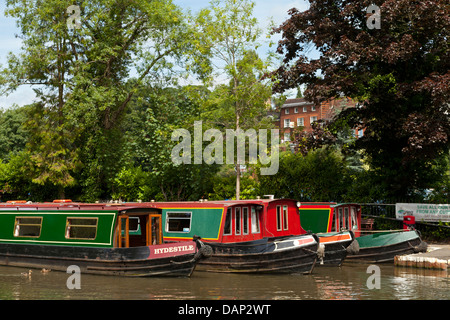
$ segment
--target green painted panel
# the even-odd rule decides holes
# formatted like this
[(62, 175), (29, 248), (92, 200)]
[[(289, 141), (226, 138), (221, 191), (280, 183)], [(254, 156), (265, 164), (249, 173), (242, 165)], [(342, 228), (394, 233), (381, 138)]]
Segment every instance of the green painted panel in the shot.
[(320, 208), (300, 208), (299, 211), (300, 217), (300, 221), (302, 228), (306, 231), (310, 231), (314, 233), (328, 232), (329, 219), (330, 215), (330, 209)]
[[(58, 210), (57, 212), (53, 211), (0, 211), (0, 242), (15, 243), (28, 243), (58, 245), (83, 246), (91, 246), (112, 247), (113, 243), (113, 237), (117, 211), (85, 211), (81, 212), (75, 211), (66, 211)], [(95, 232), (95, 238), (91, 239), (80, 239), (66, 238), (66, 224), (68, 218), (97, 218), (97, 228), (94, 228)], [(42, 217), (42, 224), (39, 237), (23, 236), (15, 236), (14, 232), (16, 217)]]
[[(221, 226), (223, 210), (222, 208), (171, 208), (162, 210), (163, 228), (163, 236), (167, 238), (192, 239), (193, 236), (198, 236), (208, 240), (217, 240), (219, 236)], [(186, 213), (186, 216), (190, 214), (190, 224), (185, 220), (183, 226), (179, 228), (181, 231), (169, 231), (175, 229), (172, 223), (169, 228), (167, 217), (172, 213)], [(175, 219), (171, 221), (176, 221), (176, 217)]]

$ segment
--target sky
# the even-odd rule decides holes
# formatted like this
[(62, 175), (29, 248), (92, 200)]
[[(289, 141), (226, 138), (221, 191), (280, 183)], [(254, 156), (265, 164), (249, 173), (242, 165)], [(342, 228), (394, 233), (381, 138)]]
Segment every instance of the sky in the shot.
[[(304, 0), (255, 0), (254, 16), (258, 19), (260, 26), (264, 31), (268, 30), (270, 18), (274, 21), (275, 25), (279, 25), (288, 18), (288, 10), (295, 7), (301, 11), (308, 9), (308, 1)], [(0, 65), (5, 65), (7, 55), (10, 51), (16, 54), (20, 52), (21, 42), (15, 35), (19, 33), (15, 20), (9, 17), (5, 17), (4, 13), (5, 9), (5, 0), (0, 0)], [(33, 90), (28, 86), (23, 86), (7, 96), (0, 96), (0, 108), (8, 108), (15, 104), (21, 106), (33, 102), (35, 96)], [(208, 6), (208, 1), (202, 0), (173, 0), (174, 3), (184, 9), (188, 9), (194, 13)]]

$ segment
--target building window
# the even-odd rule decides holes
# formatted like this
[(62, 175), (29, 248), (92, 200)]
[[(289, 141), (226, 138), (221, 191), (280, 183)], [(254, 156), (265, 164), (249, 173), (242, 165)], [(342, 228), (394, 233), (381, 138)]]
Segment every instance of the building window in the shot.
[(311, 124), (316, 121), (317, 121), (317, 116), (312, 116), (314, 117), (310, 117), (310, 122)]
[(305, 105), (303, 108), (303, 112), (307, 112), (307, 107)]
[(297, 126), (304, 126), (304, 118), (297, 118)]
[(231, 221), (232, 217), (231, 208), (228, 208), (227, 211), (225, 220), (224, 231), (224, 235), (231, 235)]
[(243, 209), (242, 207), (243, 224), (243, 234), (245, 235), (249, 233), (248, 221), (249, 217), (248, 212), (248, 207), (244, 207)]
[(185, 232), (185, 233), (189, 232), (191, 228), (192, 212), (167, 212), (166, 215), (166, 231), (169, 232)]
[(290, 133), (289, 132), (285, 132), (284, 135), (284, 141), (290, 141)]
[(289, 114), (289, 108), (286, 108), (285, 110), (285, 114)]
[(298, 113), (298, 108), (296, 106), (294, 109), (294, 113)]
[(42, 217), (16, 217), (15, 221), (14, 232), (14, 236), (17, 237), (30, 237), (37, 238), (40, 236), (42, 225)]
[(255, 207), (252, 206), (251, 209), (251, 229), (252, 233), (260, 233), (260, 228), (259, 215), (256, 211)]
[(311, 111), (316, 111), (316, 107), (314, 105), (312, 106), (311, 107)]
[(237, 207), (239, 208), (235, 208), (235, 235), (240, 235), (241, 233), (241, 208)]
[(98, 218), (70, 218), (68, 217), (66, 221), (66, 228), (65, 239), (75, 239), (94, 240), (96, 237)]
[(284, 119), (284, 128), (289, 128), (290, 124), (290, 119)]
[(364, 130), (363, 129), (359, 129), (358, 132), (358, 138), (359, 138), (363, 137), (364, 133)]

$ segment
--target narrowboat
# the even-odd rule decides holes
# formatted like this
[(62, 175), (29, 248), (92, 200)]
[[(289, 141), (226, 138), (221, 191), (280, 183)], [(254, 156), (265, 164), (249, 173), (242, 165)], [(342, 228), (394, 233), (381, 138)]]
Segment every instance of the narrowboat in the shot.
[(201, 259), (207, 256), (208, 249), (199, 238), (191, 238), (190, 241), (165, 243), (162, 234), (162, 215), (160, 210), (143, 206), (73, 203), (65, 201), (61, 203), (16, 203), (0, 204), (0, 265), (67, 271), (68, 266), (77, 265), (82, 273), (125, 276), (190, 276)]
[[(361, 218), (361, 209), (360, 205), (352, 203), (345, 203), (341, 204), (335, 203), (322, 203), (318, 204), (302, 203), (300, 207), (300, 218), (305, 228), (311, 227), (316, 232), (334, 232), (351, 231), (355, 234), (355, 238), (357, 245), (352, 245), (345, 259), (345, 262), (357, 262), (370, 263), (393, 262), (396, 255), (401, 255), (426, 251), (427, 245), (421, 238), (418, 230), (392, 230), (366, 231), (362, 229)], [(327, 213), (329, 209), (329, 213), (327, 217)]]
[(198, 235), (212, 250), (210, 258), (200, 260), (197, 270), (230, 273), (311, 273), (317, 260), (317, 252), (319, 244), (318, 238), (302, 229), (298, 217), (297, 201), (286, 199), (263, 199), (259, 200), (176, 202), (154, 202), (154, 206), (162, 210), (164, 228), (163, 232), (164, 238), (168, 241), (189, 241), (194, 235)]
[[(337, 217), (334, 207), (328, 203), (301, 203), (299, 207), (300, 222), (303, 228), (308, 231), (316, 234), (319, 238), (320, 242), (319, 257), (320, 265), (335, 266), (340, 266), (349, 253), (356, 254), (359, 250), (358, 242), (356, 241), (355, 234), (359, 235), (357, 222), (358, 210), (356, 206), (347, 206), (344, 213), (343, 207), (338, 210), (341, 216)], [(344, 226), (344, 217), (346, 222), (345, 228)]]
[(427, 244), (421, 240), (420, 233), (416, 230), (400, 230), (398, 231), (382, 231), (362, 236), (357, 239), (360, 248), (358, 253), (353, 255), (348, 256), (347, 261), (352, 262), (375, 263), (394, 262), (395, 256), (423, 252), (427, 252)]

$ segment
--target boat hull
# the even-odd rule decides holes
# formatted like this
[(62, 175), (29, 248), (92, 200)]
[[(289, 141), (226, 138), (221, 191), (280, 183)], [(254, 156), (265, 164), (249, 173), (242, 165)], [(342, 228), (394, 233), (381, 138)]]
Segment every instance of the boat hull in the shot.
[(353, 262), (374, 263), (394, 262), (395, 256), (399, 255), (416, 253), (421, 252), (425, 252), (427, 247), (426, 243), (422, 241), (418, 232), (414, 230), (413, 231), (387, 232), (377, 233), (356, 238), (359, 244), (359, 252), (356, 254), (349, 254), (345, 261)]
[(358, 253), (359, 249), (359, 246), (352, 231), (344, 231), (342, 232), (334, 232), (318, 234), (321, 249), (319, 249), (319, 265), (332, 266), (341, 266), (344, 260), (349, 253)]
[(200, 261), (197, 270), (213, 272), (236, 273), (297, 273), (308, 274), (312, 272), (317, 260), (317, 253), (319, 242), (317, 236), (312, 235), (278, 238), (265, 238), (260, 240), (237, 243), (208, 243), (212, 249), (212, 255), (207, 259)]
[(69, 266), (74, 265), (80, 267), (80, 273), (122, 276), (143, 277), (159, 276), (188, 277), (192, 274), (198, 262), (203, 256), (200, 246), (205, 246), (199, 242), (190, 242), (181, 244), (168, 244), (127, 248), (103, 248), (58, 246), (54, 245), (22, 244), (0, 244), (0, 265), (31, 268), (48, 269), (66, 272)]

